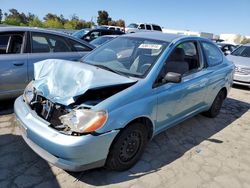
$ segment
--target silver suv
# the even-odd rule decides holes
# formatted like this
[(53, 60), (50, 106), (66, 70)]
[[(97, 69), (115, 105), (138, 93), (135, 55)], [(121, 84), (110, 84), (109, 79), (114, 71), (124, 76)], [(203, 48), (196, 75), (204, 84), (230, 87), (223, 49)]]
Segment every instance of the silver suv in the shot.
[(128, 33), (133, 33), (143, 31), (157, 31), (162, 32), (162, 28), (158, 25), (154, 24), (141, 23), (137, 24), (135, 23), (133, 23), (129, 25), (125, 28), (125, 32)]

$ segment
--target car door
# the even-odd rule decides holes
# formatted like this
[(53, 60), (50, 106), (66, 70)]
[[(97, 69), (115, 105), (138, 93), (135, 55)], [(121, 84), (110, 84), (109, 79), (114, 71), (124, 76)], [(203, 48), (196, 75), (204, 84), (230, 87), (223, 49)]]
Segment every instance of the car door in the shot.
[[(191, 69), (187, 69), (187, 71), (182, 75), (182, 79), (181, 83), (171, 83), (159, 84), (159, 86), (154, 88), (154, 92), (156, 93), (157, 97), (158, 104), (157, 109), (157, 131), (161, 131), (161, 130), (171, 126), (183, 120), (193, 114), (199, 111), (205, 107), (204, 97), (205, 95), (205, 88), (208, 81), (207, 77), (209, 73), (204, 69), (204, 65), (199, 44), (197, 41), (187, 41), (177, 45), (170, 55), (165, 64), (158, 78), (158, 82), (162, 82), (161, 81), (163, 77), (167, 72), (179, 72), (172, 70), (168, 69), (167, 64), (171, 62), (176, 63), (176, 66), (182, 66), (181, 62), (182, 63), (188, 64), (188, 67), (192, 67)], [(174, 54), (175, 48), (181, 48), (184, 54), (182, 59), (179, 57), (175, 57), (179, 54)], [(190, 61), (191, 55), (192, 53), (193, 58), (197, 60), (197, 66), (189, 66), (191, 65)], [(184, 46), (189, 46), (189, 48), (185, 49)], [(181, 67), (176, 67), (177, 71)], [(175, 60), (171, 58), (174, 56)]]
[(27, 37), (25, 32), (6, 32), (4, 33), (0, 33), (0, 71), (1, 69), (0, 76), (0, 98), (8, 98), (16, 96), (20, 94), (23, 90), (28, 81), (27, 72), (27, 54), (25, 50), (26, 39)]
[(31, 51), (28, 55), (28, 72), (29, 80), (33, 79), (34, 64), (33, 66), (33, 64), (39, 61), (47, 59), (61, 59), (66, 60), (77, 61), (92, 49), (72, 39), (53, 34), (34, 32), (32, 32), (30, 36), (30, 47)]

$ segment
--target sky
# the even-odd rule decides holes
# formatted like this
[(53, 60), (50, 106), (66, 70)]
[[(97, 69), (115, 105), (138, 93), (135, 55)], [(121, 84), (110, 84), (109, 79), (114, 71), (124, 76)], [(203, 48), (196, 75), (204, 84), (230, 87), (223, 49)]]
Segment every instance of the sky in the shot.
[(80, 18), (89, 21), (92, 17), (96, 20), (98, 10), (106, 10), (113, 20), (124, 19), (127, 25), (131, 23), (154, 23), (168, 29), (173, 29), (188, 30), (202, 32), (209, 32), (217, 34), (226, 33), (232, 33), (246, 35), (250, 35), (250, 0), (170, 0), (125, 0), (121, 1), (117, 0), (91, 0), (87, 1), (81, 0), (0, 0), (0, 8), (5, 12), (12, 8), (14, 8), (21, 12), (27, 13), (30, 12), (42, 18), (48, 13), (58, 14), (58, 15), (62, 14), (67, 18), (74, 14), (75, 14)]

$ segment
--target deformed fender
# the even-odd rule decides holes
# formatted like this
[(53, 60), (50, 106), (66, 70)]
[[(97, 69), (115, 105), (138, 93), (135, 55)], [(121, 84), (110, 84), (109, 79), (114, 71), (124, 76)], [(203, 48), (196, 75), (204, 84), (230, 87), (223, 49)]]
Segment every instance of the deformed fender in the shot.
[(99, 133), (101, 133), (109, 131), (116, 129), (121, 129), (125, 127), (128, 123), (140, 117), (145, 117), (151, 120), (151, 121), (153, 125), (153, 133), (155, 129), (155, 124), (157, 109), (157, 98), (154, 96), (150, 97), (147, 97), (133, 102), (116, 109), (110, 112), (109, 113), (108, 119), (104, 126), (96, 131)]

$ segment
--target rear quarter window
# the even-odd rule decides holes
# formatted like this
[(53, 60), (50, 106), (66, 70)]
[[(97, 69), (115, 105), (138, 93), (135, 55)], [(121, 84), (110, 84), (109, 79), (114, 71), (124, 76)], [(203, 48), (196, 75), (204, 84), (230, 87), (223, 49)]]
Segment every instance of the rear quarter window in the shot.
[(152, 25), (153, 29), (154, 30), (158, 31), (162, 31), (161, 27), (156, 25)]
[(201, 42), (202, 48), (203, 46), (204, 51), (207, 61), (208, 65), (211, 66), (215, 66), (220, 64), (221, 62), (222, 64), (223, 56), (220, 50), (214, 45), (207, 42)]

